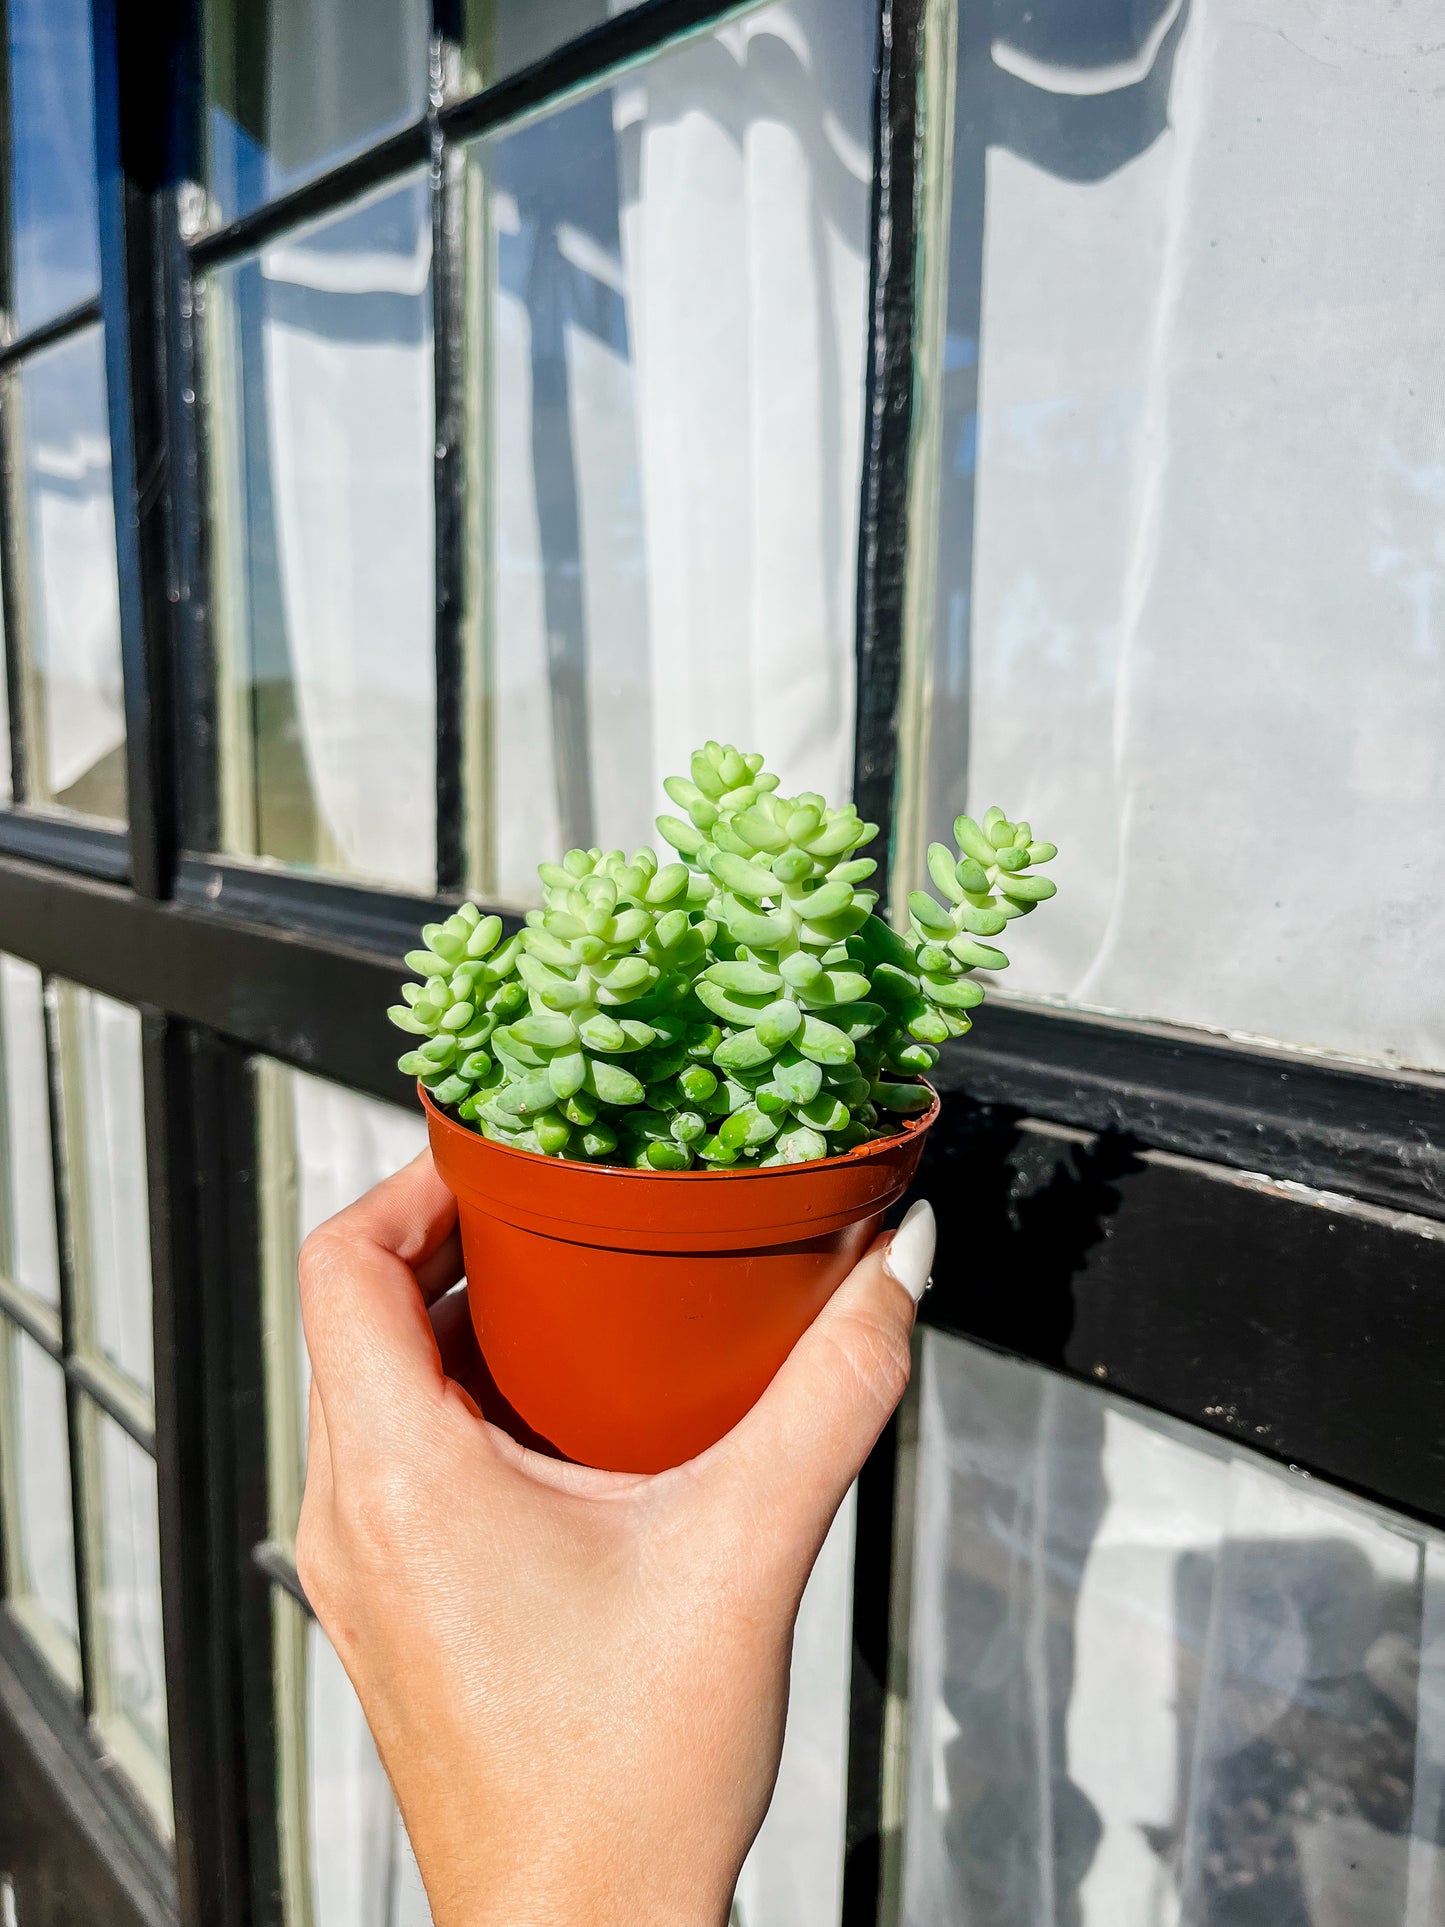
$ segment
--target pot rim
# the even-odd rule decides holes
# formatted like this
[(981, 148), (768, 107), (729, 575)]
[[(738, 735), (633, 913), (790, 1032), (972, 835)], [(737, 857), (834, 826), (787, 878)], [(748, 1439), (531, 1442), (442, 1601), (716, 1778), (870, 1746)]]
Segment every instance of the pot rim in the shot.
[(426, 1113), (466, 1140), (502, 1157), (577, 1171), (589, 1171), (631, 1180), (679, 1184), (745, 1179), (780, 1179), (806, 1172), (823, 1172), (863, 1162), (926, 1132), (937, 1121), (941, 1108), (941, 1096), (924, 1078), (915, 1080), (933, 1093), (930, 1107), (906, 1120), (902, 1129), (827, 1158), (765, 1168), (754, 1166), (668, 1172), (582, 1160), (572, 1160), (498, 1143), (469, 1127), (435, 1104), (419, 1080), (416, 1090)]

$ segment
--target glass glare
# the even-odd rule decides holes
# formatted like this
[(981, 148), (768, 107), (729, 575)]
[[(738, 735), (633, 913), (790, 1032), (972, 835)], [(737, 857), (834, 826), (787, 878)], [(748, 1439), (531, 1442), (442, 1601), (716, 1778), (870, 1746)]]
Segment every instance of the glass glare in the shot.
[[(1012, 6), (960, 19), (949, 230), (932, 244), (946, 255), (937, 580), (927, 687), (926, 835), (941, 839), (955, 812), (1001, 803), (1057, 840), (1059, 898), (1008, 974), (1011, 988), (1080, 1005), (1427, 1067), (1445, 1067), (1445, 841), (1422, 828), (1445, 819), (1445, 672), (1441, 516), (1445, 421), (1437, 402), (1437, 331), (1445, 274), (1430, 215), (1445, 186), (1445, 106), (1430, 2), (1309, 4), (1185, 6), (1153, 0), (1133, 7)], [(1338, 880), (1341, 850), (1396, 853), (1369, 870), (1368, 905)]]
[(97, 1437), (99, 1520), (96, 1532), (100, 1569), (92, 1576), (101, 1722), (116, 1738), (122, 1762), (143, 1791), (163, 1810), (168, 1803), (168, 1740), (162, 1623), (156, 1472), (154, 1461), (112, 1420), (88, 1404), (87, 1413)]
[(247, 0), (206, 0), (204, 10), (206, 166), (213, 220), (231, 220), (287, 192), (379, 138), (421, 118), (427, 102), (430, 10), (427, 0)]
[(483, 402), (490, 580), (483, 613), (484, 688), (494, 719), (477, 884), (511, 901), (532, 899), (540, 851), (652, 841), (658, 784), (705, 737), (762, 743), (787, 786), (846, 796), (852, 764), (855, 563), (863, 424), (875, 8), (856, 0), (799, 0), (765, 8), (671, 51), (608, 88), (472, 150), (486, 249)]
[(47, 1659), (69, 1685), (79, 1684), (78, 1622), (64, 1372), (59, 1365), (38, 1345), (0, 1314), (0, 1491), (3, 1495), (7, 1597)]
[(97, 294), (100, 282), (90, 0), (8, 0), (6, 19), (9, 59), (10, 173), (15, 331), (20, 335)]
[(433, 503), (433, 397), (429, 203), (423, 178), (418, 176), (322, 225), (295, 232), (215, 274), (208, 292), (215, 386), (211, 420), (222, 738), (222, 843), (226, 852), (426, 891), (435, 875), (435, 721)]
[(134, 1008), (68, 983), (61, 990), (62, 1075), (70, 1159), (70, 1209), (88, 1334), (102, 1357), (147, 1395), (153, 1386), (151, 1278), (140, 1015)]
[(116, 548), (103, 341), (98, 327), (25, 359), (18, 376), (24, 487), (23, 571), (30, 801), (114, 822), (126, 816), (125, 742)]
[(1445, 1896), (1445, 1538), (1116, 1398), (959, 1341), (929, 1333), (924, 1351), (909, 1671), (911, 1733), (903, 1918), (906, 1927), (984, 1918), (1000, 1927), (1068, 1920), (1145, 1927), (1167, 1920), (1235, 1927), (1405, 1927), (1435, 1919)]
[(21, 960), (0, 954), (0, 1132), (0, 1273), (9, 1284), (58, 1314), (60, 1299), (43, 978), (37, 968)]

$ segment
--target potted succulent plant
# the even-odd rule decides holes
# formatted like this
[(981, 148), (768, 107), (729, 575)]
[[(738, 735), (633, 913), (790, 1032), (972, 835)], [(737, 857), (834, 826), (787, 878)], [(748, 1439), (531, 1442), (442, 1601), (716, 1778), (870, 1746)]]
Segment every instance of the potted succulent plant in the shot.
[(901, 935), (874, 915), (873, 860), (859, 854), (877, 827), (811, 793), (785, 798), (759, 756), (709, 741), (664, 788), (684, 815), (657, 818), (678, 859), (661, 863), (653, 850), (575, 850), (539, 868), (544, 900), (513, 934), (472, 903), (425, 929), (393, 1021), (417, 1040), (399, 1066), (419, 1083), (438, 1171), (457, 1196), (473, 1320), (492, 1385), (492, 1415), (525, 1439), (584, 1462), (624, 1470), (658, 1470), (703, 1450), (747, 1411), (910, 1181), (938, 1101), (925, 1079), (945, 1038), (963, 1035), (984, 992), (974, 973), (1007, 966), (991, 939), (1056, 889), (1034, 870), (1057, 852), (997, 810), (955, 822), (956, 851), (932, 844), (927, 864), (940, 898), (915, 891)]

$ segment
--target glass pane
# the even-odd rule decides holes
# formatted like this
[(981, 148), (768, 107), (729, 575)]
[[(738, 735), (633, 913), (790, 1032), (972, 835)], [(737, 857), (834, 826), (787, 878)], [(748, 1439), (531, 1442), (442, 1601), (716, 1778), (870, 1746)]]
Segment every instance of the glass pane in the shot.
[(7, 0), (13, 239), (14, 319), (19, 334), (97, 294), (100, 284), (90, 0)]
[(428, 0), (207, 0), (204, 8), (207, 180), (216, 221), (230, 220), (280, 195), (382, 137), (421, 118), (427, 104), (430, 15)]
[(0, 1106), (0, 1273), (12, 1284), (59, 1312), (59, 1283), (43, 980), (38, 969), (20, 960), (0, 954), (0, 1080), (3, 1084), (3, 1102)]
[(273, 1623), (277, 1660), (277, 1723), (279, 1742), (284, 1911), (287, 1927), (430, 1927), (431, 1915), (404, 1826), (359, 1703), (337, 1655), (318, 1624), (288, 1594), (273, 1594)]
[(268, 1447), (273, 1535), (282, 1545), (293, 1545), (305, 1470), (310, 1371), (301, 1324), (296, 1274), (300, 1245), (310, 1231), (424, 1150), (428, 1137), (423, 1117), (272, 1062), (256, 1061), (262, 1192), (265, 1345), (268, 1379)]
[(218, 271), (209, 285), (215, 392), (212, 422), (221, 667), (223, 848), (231, 852), (430, 891), (435, 875), (435, 748), (432, 334), (430, 296), (430, 220), (425, 181), (416, 175), (401, 187)]
[(168, 1738), (163, 1641), (155, 1462), (115, 1423), (87, 1401), (87, 1419), (97, 1439), (99, 1520), (93, 1529), (99, 1564), (92, 1577), (99, 1717), (121, 1761), (142, 1790), (163, 1813), (168, 1809)]
[(869, 278), (870, 129), (876, 9), (860, 0), (802, 0), (767, 8), (669, 52), (616, 85), (472, 150), (487, 252), (486, 401), (490, 580), (484, 613), (492, 726), (487, 838), (476, 859), (479, 886), (516, 901), (534, 897), (538, 856), (570, 844), (651, 842), (660, 781), (709, 735), (762, 747), (787, 786), (846, 796), (852, 769), (854, 595)]
[(473, 89), (489, 85), (536, 62), (581, 35), (605, 23), (610, 16), (630, 11), (640, 0), (463, 0), (465, 85)]
[(997, 1927), (1157, 1927), (1425, 1927), (1445, 1896), (1445, 1539), (1134, 1406), (1013, 1360), (930, 1334), (925, 1343), (910, 1668), (911, 1742), (903, 1917), (910, 1927), (984, 1918)]
[(45, 1654), (69, 1684), (79, 1685), (78, 1626), (64, 1373), (59, 1365), (37, 1344), (0, 1315), (0, 1492), (3, 1496), (7, 1595)]
[(77, 986), (62, 985), (62, 1076), (67, 1122), (71, 1224), (84, 1300), (82, 1329), (101, 1354), (147, 1394), (154, 1383), (149, 1227), (140, 1015), (134, 1008)]
[(119, 605), (103, 340), (98, 326), (25, 360), (19, 376), (25, 487), (24, 598), (32, 720), (29, 734), (31, 803), (53, 803), (97, 818), (124, 819), (126, 803)]
[(786, 1734), (778, 1780), (768, 1814), (744, 1866), (737, 1889), (731, 1927), (836, 1927), (840, 1918), (844, 1856), (852, 1614), (855, 1494), (851, 1492), (827, 1537), (801, 1602), (794, 1640)]
[[(1445, 268), (1427, 213), (1445, 190), (1445, 113), (1429, 0), (1272, 5), (1266, 29), (1249, 4), (1080, 8), (1052, 3), (995, 10), (993, 29), (959, 34), (941, 454), (941, 526), (931, 674), (930, 833), (995, 801), (1059, 842), (1059, 901), (1030, 930), (1008, 979), (1013, 988), (1074, 1003), (1437, 1068), (1445, 1064), (1445, 843), (1417, 831), (1445, 815), (1445, 648), (1441, 644), (1439, 522), (1445, 419), (1432, 403)], [(1367, 916), (1338, 871), (1342, 849), (1399, 854), (1369, 868)], [(1221, 968), (1220, 908), (1247, 939)]]

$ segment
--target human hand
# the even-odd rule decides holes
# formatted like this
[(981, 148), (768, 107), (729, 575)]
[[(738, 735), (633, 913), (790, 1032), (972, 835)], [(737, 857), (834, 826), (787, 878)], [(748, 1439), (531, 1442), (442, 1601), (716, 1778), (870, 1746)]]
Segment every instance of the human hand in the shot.
[(912, 1318), (932, 1261), (932, 1211), (916, 1204), (892, 1248), (880, 1237), (799, 1342), (757, 1406), (724, 1440), (687, 1465), (654, 1476), (604, 1473), (536, 1455), (484, 1421), (470, 1391), (479, 1363), (463, 1294), (446, 1294), (462, 1271), (454, 1203), (425, 1154), (311, 1235), (300, 1257), (302, 1305), (313, 1370), (309, 1463), (296, 1552), (301, 1580), (360, 1697), (406, 1822), (439, 1927), (723, 1927), (741, 1865), (770, 1801), (783, 1739), (793, 1625), (803, 1587), (837, 1509), (908, 1381)]

